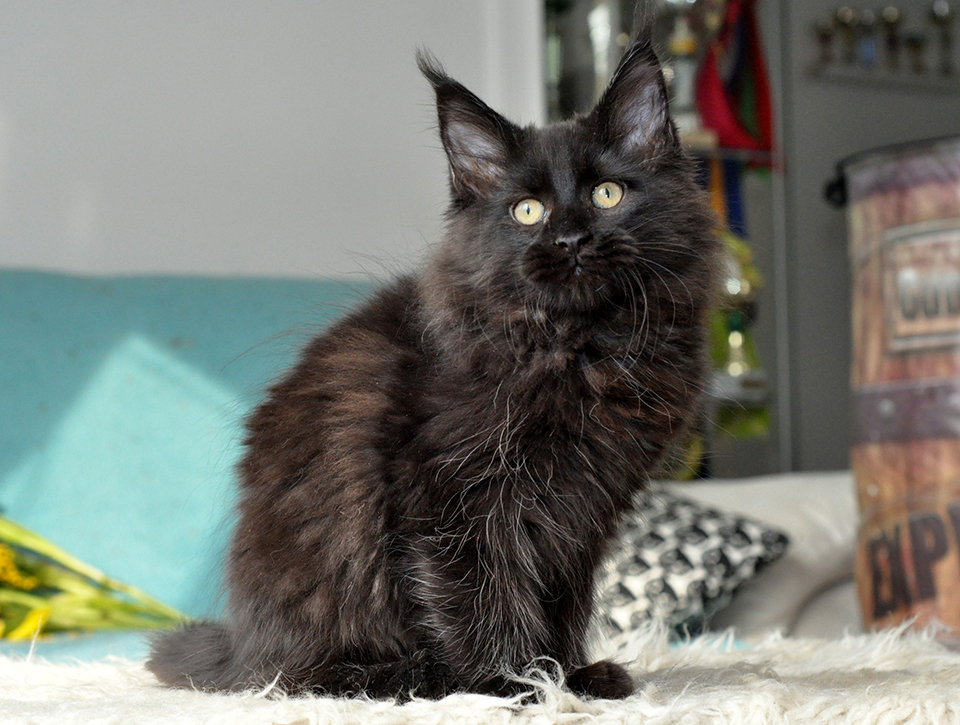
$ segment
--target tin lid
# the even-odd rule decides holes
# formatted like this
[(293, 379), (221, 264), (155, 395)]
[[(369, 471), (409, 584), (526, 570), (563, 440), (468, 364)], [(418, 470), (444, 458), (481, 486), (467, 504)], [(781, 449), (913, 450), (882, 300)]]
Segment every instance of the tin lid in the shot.
[(824, 196), (829, 203), (839, 207), (877, 191), (897, 187), (906, 187), (930, 181), (960, 181), (960, 136), (955, 135), (896, 143), (857, 152), (842, 159), (836, 164), (836, 176), (825, 183)]

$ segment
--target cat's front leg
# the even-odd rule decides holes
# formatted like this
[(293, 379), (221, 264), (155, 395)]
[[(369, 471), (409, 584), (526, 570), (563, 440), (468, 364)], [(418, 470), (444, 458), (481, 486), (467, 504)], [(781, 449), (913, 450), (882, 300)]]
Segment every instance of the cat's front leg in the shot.
[(631, 695), (634, 691), (634, 684), (631, 677), (624, 667), (609, 660), (600, 660), (589, 665), (578, 668), (569, 674), (566, 679), (567, 685), (574, 693), (604, 699), (622, 699)]
[(441, 656), (457, 675), (465, 690), (511, 696), (524, 688), (510, 682), (510, 676), (519, 674), (546, 651), (549, 631), (542, 605), (538, 598), (534, 581), (518, 564), (514, 552), (463, 536), (422, 537), (414, 547), (412, 574), (416, 599), (422, 607), (422, 624), (436, 642)]
[(551, 655), (564, 666), (567, 686), (577, 694), (606, 699), (622, 699), (634, 693), (634, 683), (628, 672), (620, 665), (608, 660), (602, 660), (589, 664), (586, 644), (592, 611), (594, 582), (592, 562), (588, 562), (578, 571), (568, 572), (567, 576), (549, 588), (549, 595), (545, 600), (545, 608), (551, 631)]

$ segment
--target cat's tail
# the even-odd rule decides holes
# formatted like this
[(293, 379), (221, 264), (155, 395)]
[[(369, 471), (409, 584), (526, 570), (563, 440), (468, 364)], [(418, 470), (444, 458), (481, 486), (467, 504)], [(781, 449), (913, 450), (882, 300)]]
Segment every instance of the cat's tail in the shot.
[(162, 632), (153, 638), (149, 657), (145, 665), (163, 684), (171, 687), (192, 688), (204, 690), (235, 690), (240, 684), (237, 680), (235, 659), (230, 635), (226, 627), (219, 623), (205, 621), (185, 624), (182, 628)]

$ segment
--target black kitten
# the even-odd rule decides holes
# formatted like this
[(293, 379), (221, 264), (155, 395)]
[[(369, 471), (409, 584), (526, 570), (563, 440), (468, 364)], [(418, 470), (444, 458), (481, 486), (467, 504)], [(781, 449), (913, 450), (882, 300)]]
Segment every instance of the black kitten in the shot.
[(588, 661), (586, 642), (597, 570), (622, 517), (661, 455), (696, 412), (706, 370), (702, 329), (713, 281), (717, 247), (713, 222), (668, 115), (664, 83), (646, 30), (627, 49), (605, 93), (591, 114), (542, 129), (515, 127), (422, 55), (419, 66), (436, 91), (441, 137), (452, 171), (449, 231), (424, 272), (395, 282), (309, 345), (297, 366), (274, 386), (248, 424), (239, 513), (228, 564), (229, 605), (226, 623), (195, 623), (156, 638), (148, 667), (167, 685), (229, 691), (276, 682), (291, 692), (438, 697), (458, 691), (506, 694), (517, 691), (509, 676), (541, 658), (555, 659), (575, 692), (598, 697), (626, 697), (632, 690), (631, 678), (617, 663)]

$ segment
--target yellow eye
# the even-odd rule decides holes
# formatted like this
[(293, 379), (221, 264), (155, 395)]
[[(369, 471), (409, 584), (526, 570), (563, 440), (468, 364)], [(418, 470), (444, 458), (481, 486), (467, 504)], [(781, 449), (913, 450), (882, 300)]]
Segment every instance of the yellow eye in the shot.
[(533, 198), (529, 198), (521, 201), (514, 205), (512, 212), (515, 219), (520, 223), (524, 225), (533, 225), (541, 221), (545, 215), (545, 206), (539, 201)]
[(595, 206), (602, 209), (609, 209), (614, 207), (619, 204), (623, 197), (624, 193), (623, 187), (614, 182), (607, 181), (598, 185), (593, 189), (592, 196), (592, 201)]

